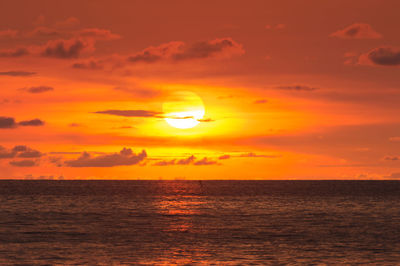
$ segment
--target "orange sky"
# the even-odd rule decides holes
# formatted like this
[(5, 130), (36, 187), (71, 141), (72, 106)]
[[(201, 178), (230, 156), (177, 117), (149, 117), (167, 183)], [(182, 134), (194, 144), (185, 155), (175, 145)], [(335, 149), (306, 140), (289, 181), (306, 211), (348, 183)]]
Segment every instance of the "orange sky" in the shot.
[[(0, 1), (0, 178), (129, 179), (387, 179), (400, 177), (400, 36), (399, 1), (318, 1), (58, 1), (16, 1)], [(186, 129), (174, 128), (166, 122), (163, 105), (175, 92), (189, 91), (200, 97), (204, 105), (205, 114), (196, 127)]]

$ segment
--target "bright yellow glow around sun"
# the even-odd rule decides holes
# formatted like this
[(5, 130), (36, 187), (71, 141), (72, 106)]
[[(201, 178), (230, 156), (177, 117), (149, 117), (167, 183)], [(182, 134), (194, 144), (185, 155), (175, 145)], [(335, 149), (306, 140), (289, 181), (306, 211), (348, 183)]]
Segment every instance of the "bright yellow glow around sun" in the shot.
[(166, 122), (173, 127), (181, 129), (187, 129), (192, 128), (199, 124), (205, 113), (205, 108), (202, 99), (196, 94), (192, 92), (188, 91), (178, 91), (171, 93), (167, 99), (163, 104), (163, 111), (165, 118)]

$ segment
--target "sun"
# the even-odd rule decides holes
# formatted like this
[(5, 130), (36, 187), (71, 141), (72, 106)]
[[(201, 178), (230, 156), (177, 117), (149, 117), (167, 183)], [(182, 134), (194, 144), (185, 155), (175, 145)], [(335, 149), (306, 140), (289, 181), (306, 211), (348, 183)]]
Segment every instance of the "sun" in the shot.
[(188, 91), (177, 91), (172, 93), (171, 93), (167, 99), (163, 104), (163, 111), (166, 122), (173, 127), (181, 129), (187, 129), (192, 128), (199, 124), (205, 113), (205, 108), (202, 99), (196, 94), (192, 92)]

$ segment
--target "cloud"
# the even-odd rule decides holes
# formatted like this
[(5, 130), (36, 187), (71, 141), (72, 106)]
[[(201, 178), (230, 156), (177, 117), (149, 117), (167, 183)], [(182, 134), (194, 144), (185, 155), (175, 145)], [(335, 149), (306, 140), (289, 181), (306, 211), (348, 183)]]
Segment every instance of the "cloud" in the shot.
[(217, 158), (220, 160), (224, 160), (229, 159), (232, 157), (228, 154), (224, 154), (226, 155), (222, 155)]
[(188, 157), (183, 159), (177, 159), (167, 160), (159, 161), (153, 164), (155, 166), (161, 166), (178, 165), (188, 165), (194, 163), (194, 162), (196, 158), (194, 155), (192, 155)]
[(400, 48), (392, 47), (377, 47), (379, 48), (375, 48), (364, 54), (360, 55), (358, 62), (359, 64), (364, 65), (368, 65), (389, 66), (399, 66), (400, 64)]
[(101, 155), (94, 157), (89, 153), (85, 152), (78, 158), (74, 160), (69, 160), (64, 162), (65, 165), (69, 167), (106, 167), (121, 166), (134, 165), (139, 163), (144, 160), (148, 156), (145, 150), (138, 154), (133, 153), (131, 149), (123, 148), (119, 153), (115, 153), (111, 154)]
[(0, 117), (0, 129), (13, 128), (15, 128), (17, 125), (14, 118), (10, 117)]
[(258, 99), (260, 100), (256, 100), (252, 103), (257, 104), (263, 104), (268, 102), (268, 100), (264, 99)]
[(207, 165), (214, 165), (219, 163), (216, 161), (211, 160), (206, 157), (204, 157), (204, 158), (195, 162), (194, 161), (194, 165), (198, 166)]
[(187, 45), (182, 42), (171, 42), (155, 47), (150, 47), (135, 55), (128, 57), (127, 61), (134, 63), (140, 62), (151, 63), (157, 62), (161, 60), (183, 61), (197, 59), (203, 59), (219, 57), (230, 57), (234, 55), (240, 55), (244, 53), (242, 46), (230, 38), (223, 38), (221, 39), (217, 39), (210, 41), (204, 41), (195, 43), (191, 45)]
[(87, 62), (74, 63), (72, 66), (73, 68), (80, 69), (98, 70), (102, 70), (104, 67), (104, 66), (100, 61), (96, 61), (92, 60)]
[(98, 111), (94, 113), (102, 114), (106, 114), (118, 116), (131, 117), (157, 117), (161, 114), (163, 113), (159, 112), (143, 110), (107, 110), (103, 111)]
[(218, 162), (213, 160), (211, 160), (206, 157), (203, 158), (199, 160), (196, 160), (196, 157), (193, 155), (190, 156), (186, 158), (180, 159), (165, 160), (159, 161), (153, 164), (155, 166), (161, 166), (180, 165), (192, 165), (196, 166), (213, 165), (218, 164)]
[(81, 39), (71, 39), (69, 40), (52, 40), (47, 43), (43, 48), (41, 55), (45, 57), (50, 57), (64, 59), (78, 58), (83, 51), (93, 49), (93, 42)]
[(187, 165), (193, 163), (195, 159), (195, 157), (196, 156), (192, 155), (187, 158), (178, 160), (176, 164), (181, 165)]
[(171, 58), (171, 57), (184, 47), (184, 43), (182, 42), (168, 42), (170, 43), (161, 44), (161, 45), (157, 47), (153, 47), (153, 46), (147, 48), (141, 52), (127, 58), (128, 61), (133, 63), (142, 62), (147, 63), (151, 63), (159, 61), (163, 59)]
[(33, 167), (37, 165), (37, 162), (33, 160), (22, 160), (18, 161), (10, 161), (9, 164), (16, 167)]
[(45, 124), (43, 120), (37, 119), (21, 121), (17, 123), (14, 118), (10, 117), (0, 117), (0, 129), (6, 129), (15, 128), (18, 126), (42, 126)]
[(43, 156), (43, 155), (44, 154), (37, 150), (32, 149), (24, 145), (18, 145), (13, 148), (14, 149), (8, 150), (4, 148), (5, 147), (0, 146), (0, 159), (17, 158), (39, 158)]
[(20, 146), (15, 146), (12, 151), (13, 152), (15, 152), (16, 156), (14, 157), (25, 158), (38, 158), (44, 155), (40, 152), (40, 151), (32, 149), (28, 147), (23, 145), (18, 145)]
[(25, 88), (21, 89), (24, 90), (30, 93), (35, 93), (33, 94), (41, 93), (54, 90), (54, 88), (53, 87), (45, 86), (38, 86), (34, 87)]
[(396, 161), (400, 160), (400, 157), (396, 156), (385, 156), (383, 159), (386, 161)]
[(30, 53), (30, 52), (27, 48), (23, 47), (18, 48), (12, 49), (0, 50), (0, 57), (19, 57), (27, 55), (31, 54)]
[(174, 165), (176, 164), (176, 160), (174, 160), (176, 159), (172, 160), (166, 161), (168, 160), (159, 161), (153, 164), (155, 166), (165, 166)]
[(0, 159), (3, 159), (14, 158), (16, 153), (14, 152), (16, 151), (12, 150), (11, 151), (4, 148), (5, 147), (0, 146)]
[(284, 90), (299, 91), (313, 91), (318, 89), (319, 88), (312, 87), (301, 85), (290, 85), (286, 86), (278, 86), (274, 88)]
[(31, 76), (36, 74), (36, 72), (19, 71), (8, 71), (4, 72), (0, 72), (0, 76), (16, 76), (14, 77), (23, 76)]
[(335, 32), (330, 35), (331, 37), (335, 37), (347, 39), (377, 39), (382, 38), (382, 35), (375, 31), (369, 24), (361, 23), (355, 23), (341, 30), (339, 30)]
[(177, 61), (184, 60), (197, 59), (201, 59), (218, 56), (219, 55), (223, 55), (229, 57), (236, 54), (240, 55), (244, 53), (242, 46), (234, 41), (230, 38), (225, 38), (221, 39), (218, 39), (206, 42), (198, 42), (190, 46), (182, 52), (174, 54), (173, 59)]
[(23, 126), (43, 126), (45, 124), (44, 121), (43, 121), (39, 119), (35, 119), (31, 120), (28, 120), (19, 122), (18, 125)]
[(396, 142), (400, 142), (400, 137), (396, 136), (397, 137), (391, 137), (390, 136), (389, 141)]

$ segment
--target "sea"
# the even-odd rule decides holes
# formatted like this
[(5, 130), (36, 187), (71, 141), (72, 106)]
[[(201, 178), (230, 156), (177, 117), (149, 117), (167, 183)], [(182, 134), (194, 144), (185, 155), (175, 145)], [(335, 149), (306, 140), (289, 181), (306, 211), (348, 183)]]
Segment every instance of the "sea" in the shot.
[(0, 265), (400, 265), (400, 181), (128, 181), (16, 180), (2, 180), (0, 184)]

